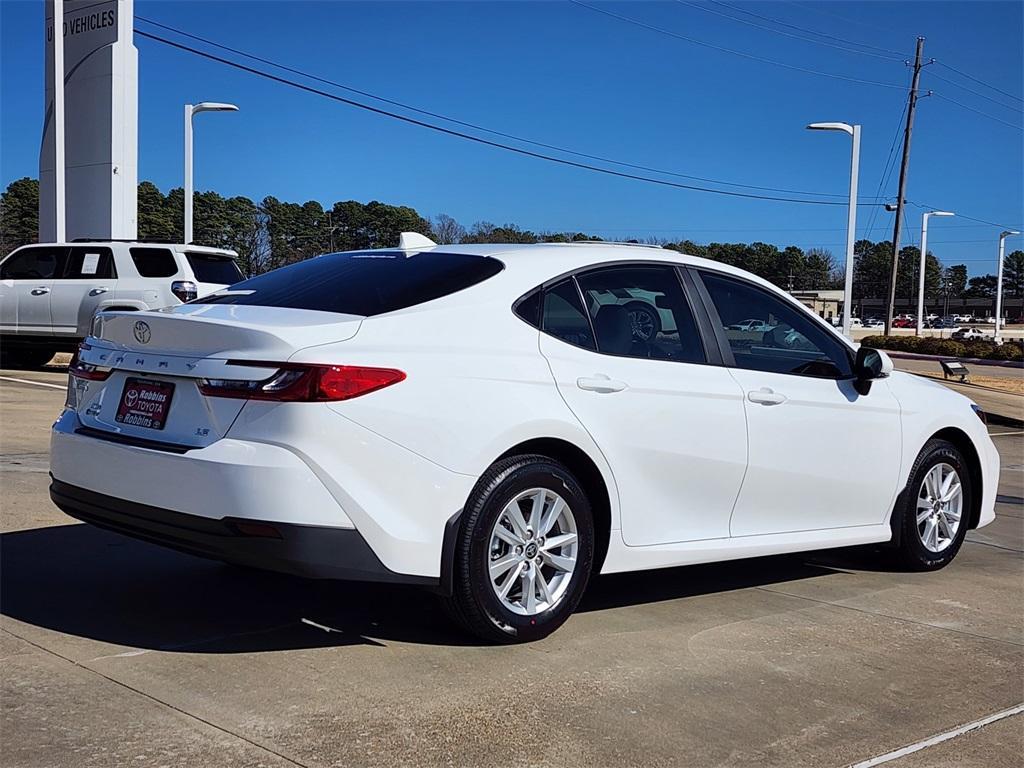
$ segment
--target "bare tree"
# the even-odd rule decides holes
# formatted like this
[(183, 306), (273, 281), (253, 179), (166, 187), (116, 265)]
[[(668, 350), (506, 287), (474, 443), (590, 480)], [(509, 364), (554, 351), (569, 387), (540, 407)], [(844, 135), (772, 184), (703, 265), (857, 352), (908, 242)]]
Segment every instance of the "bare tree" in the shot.
[(462, 225), (449, 215), (442, 213), (436, 216), (431, 222), (431, 228), (438, 242), (442, 244), (455, 244), (460, 242), (466, 236), (466, 229)]

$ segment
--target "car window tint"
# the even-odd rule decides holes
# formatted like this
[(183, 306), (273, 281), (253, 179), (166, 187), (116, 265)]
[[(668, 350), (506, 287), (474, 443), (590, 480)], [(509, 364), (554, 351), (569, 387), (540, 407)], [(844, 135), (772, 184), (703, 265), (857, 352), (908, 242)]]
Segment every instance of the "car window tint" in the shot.
[(231, 285), (245, 279), (234, 259), (230, 257), (193, 252), (187, 252), (186, 257), (193, 271), (196, 280), (200, 282)]
[(231, 289), (237, 293), (207, 296), (194, 302), (284, 307), (366, 316), (372, 316), (416, 305), (466, 289), (499, 273), (505, 266), (495, 258), (468, 254), (438, 252), (431, 250), (418, 253), (379, 250), (327, 254), (281, 268), (235, 284)]
[(710, 273), (702, 273), (702, 278), (721, 321), (737, 367), (770, 372), (832, 378), (852, 376), (850, 355), (842, 343), (795, 306), (765, 290), (745, 282)]
[(14, 254), (4, 262), (3, 267), (0, 271), (0, 279), (29, 279), (42, 280), (51, 279), (62, 273), (67, 255), (67, 248), (55, 247), (32, 247)]
[(675, 268), (668, 266), (607, 267), (588, 272), (577, 277), (593, 323), (599, 351), (603, 353), (653, 359), (696, 363), (705, 362), (705, 352), (693, 315), (684, 295)]
[(70, 249), (70, 254), (63, 275), (63, 279), (112, 279), (117, 277), (111, 248), (90, 246), (88, 247), (74, 247)]
[(514, 304), (513, 309), (516, 315), (529, 324), (537, 328), (541, 325), (540, 313), (541, 301), (541, 289), (535, 289), (520, 299)]
[(582, 306), (576, 284), (571, 278), (545, 291), (543, 305), (542, 330), (570, 344), (594, 350), (595, 346), (590, 323)]
[(141, 277), (169, 277), (177, 274), (179, 270), (172, 251), (166, 248), (140, 247), (130, 249), (131, 257)]

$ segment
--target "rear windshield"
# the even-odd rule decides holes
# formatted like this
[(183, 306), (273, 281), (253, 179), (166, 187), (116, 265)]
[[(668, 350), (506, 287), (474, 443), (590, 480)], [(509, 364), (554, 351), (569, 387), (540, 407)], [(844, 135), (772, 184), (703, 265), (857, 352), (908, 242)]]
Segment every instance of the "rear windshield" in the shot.
[(186, 257), (198, 282), (231, 285), (242, 280), (243, 276), (234, 259), (230, 257), (191, 252), (187, 252)]
[(496, 259), (474, 255), (430, 252), (408, 255), (400, 251), (371, 251), (327, 254), (263, 274), (232, 286), (233, 294), (208, 296), (193, 302), (283, 307), (368, 316), (376, 315), (415, 305), (454, 293), (488, 279), (503, 269), (503, 264)]

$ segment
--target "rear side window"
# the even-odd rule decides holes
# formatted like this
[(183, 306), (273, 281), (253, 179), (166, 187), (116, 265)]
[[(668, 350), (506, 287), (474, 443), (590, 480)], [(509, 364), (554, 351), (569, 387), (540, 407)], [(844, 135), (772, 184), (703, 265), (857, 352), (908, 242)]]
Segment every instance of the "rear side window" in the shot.
[(186, 257), (195, 277), (198, 282), (231, 285), (242, 280), (243, 276), (233, 258), (229, 257), (203, 253), (187, 252)]
[(52, 279), (62, 274), (67, 256), (67, 248), (57, 247), (34, 247), (17, 252), (7, 259), (0, 270), (0, 279), (33, 279), (37, 280)]
[(575, 281), (571, 278), (547, 290), (544, 294), (541, 330), (570, 344), (592, 350), (596, 349), (590, 322), (582, 305)]
[(178, 267), (171, 250), (164, 248), (140, 247), (130, 249), (131, 257), (141, 277), (155, 278), (172, 276), (178, 273)]
[(195, 302), (283, 307), (368, 316), (376, 315), (416, 305), (460, 291), (492, 277), (505, 267), (501, 262), (490, 257), (429, 251), (410, 255), (400, 251), (371, 251), (327, 254), (272, 271), (233, 285), (231, 294), (207, 296)]
[(110, 248), (89, 246), (90, 247), (72, 247), (63, 276), (64, 279), (113, 279), (117, 277), (112, 251)]
[(596, 333), (599, 351), (605, 354), (682, 362), (705, 363), (705, 353), (695, 321), (674, 268), (668, 266), (604, 267), (581, 275), (577, 278)]

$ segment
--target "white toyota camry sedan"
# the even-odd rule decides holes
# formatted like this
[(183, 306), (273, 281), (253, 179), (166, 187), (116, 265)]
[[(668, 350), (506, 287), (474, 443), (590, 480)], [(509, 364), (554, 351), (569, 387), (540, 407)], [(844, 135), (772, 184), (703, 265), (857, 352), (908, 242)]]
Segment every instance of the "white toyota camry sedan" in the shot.
[[(436, 246), (423, 236), (404, 235), (397, 249), (328, 254), (255, 277), (197, 301), (156, 312), (102, 312), (72, 363), (66, 406), (52, 430), (52, 498), (67, 514), (105, 528), (204, 557), (311, 577), (400, 582), (430, 587), (465, 628), (492, 642), (525, 641), (550, 634), (574, 611), (592, 575), (871, 543), (887, 543), (907, 568), (939, 569), (955, 558), (967, 531), (993, 521), (999, 459), (977, 405), (937, 383), (894, 371), (885, 353), (854, 346), (783, 291), (739, 269), (657, 248), (595, 243), (577, 244)], [(645, 301), (659, 322), (638, 327), (637, 301)], [(737, 328), (753, 318), (761, 331)]]

